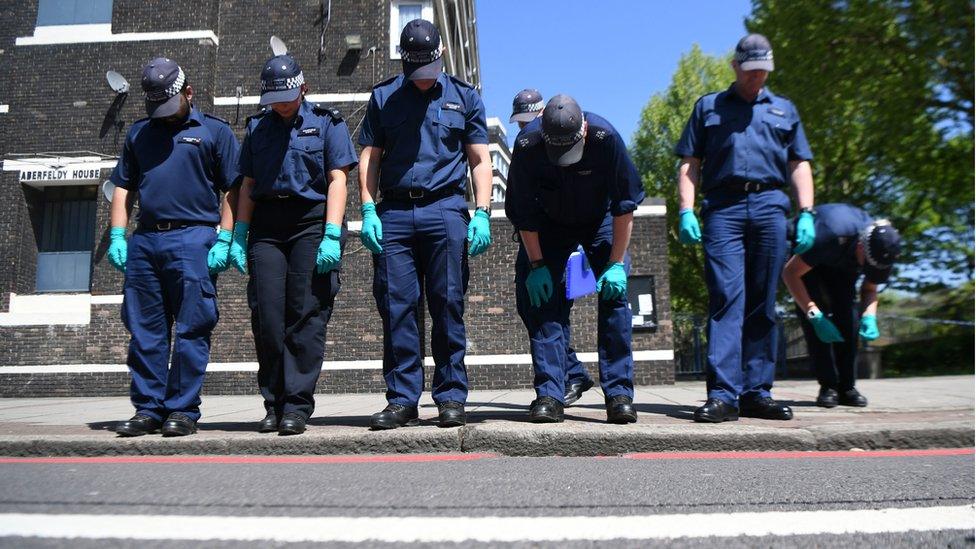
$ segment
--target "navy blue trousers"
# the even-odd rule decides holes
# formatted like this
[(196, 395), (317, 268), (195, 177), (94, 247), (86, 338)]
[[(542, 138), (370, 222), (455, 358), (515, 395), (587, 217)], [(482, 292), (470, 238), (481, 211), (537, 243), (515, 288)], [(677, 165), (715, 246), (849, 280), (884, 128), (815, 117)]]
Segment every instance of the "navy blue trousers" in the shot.
[(773, 384), (777, 349), (776, 313), (775, 306), (777, 289), (787, 250), (786, 228), (790, 199), (784, 192), (775, 189), (752, 194), (721, 188), (707, 193), (701, 204), (706, 283), (709, 293), (707, 390), (709, 398), (718, 398), (733, 406), (738, 406), (740, 399), (757, 399), (769, 396)]
[[(528, 331), (534, 370), (534, 385), (538, 397), (548, 396), (563, 402), (566, 381), (584, 378), (586, 373), (579, 361), (574, 365), (569, 357), (572, 350), (569, 345), (569, 317), (574, 301), (566, 299), (564, 274), (567, 258), (581, 245), (595, 274), (599, 276), (607, 266), (612, 248), (612, 217), (608, 215), (598, 226), (577, 228), (557, 227), (544, 228), (538, 233), (543, 257), (553, 279), (554, 286), (551, 298), (539, 307), (534, 307), (530, 304), (525, 286), (530, 267), (525, 251), (521, 248), (516, 263), (516, 304), (520, 315)], [(631, 350), (632, 316), (625, 296), (619, 299), (608, 301), (598, 298), (597, 340), (601, 386), (607, 397), (623, 395), (633, 398), (633, 362)], [(627, 254), (624, 264), (629, 274), (631, 260)]]
[(216, 238), (215, 228), (206, 226), (191, 226), (168, 231), (136, 231), (129, 240), (125, 279), (123, 292), (122, 319), (131, 336), (127, 361), (132, 376), (130, 395), (137, 412), (162, 421), (171, 412), (182, 412), (195, 421), (199, 419), (200, 394), (209, 357), (211, 333), (218, 320), (215, 280), (208, 274), (207, 255)]
[(464, 297), (468, 287), (467, 228), (470, 217), (463, 195), (452, 195), (429, 202), (383, 200), (376, 209), (383, 226), (382, 253), (373, 255), (374, 267), (373, 292), (382, 321), (384, 334), (383, 373), (387, 388), (387, 399), (389, 403), (416, 406), (424, 386), (423, 356), (416, 314), (423, 286), (431, 322), (431, 352), (435, 365), (431, 394), (435, 402), (467, 402), (468, 382), (464, 361), (466, 342), (464, 320)]
[(840, 269), (827, 265), (817, 265), (803, 276), (803, 282), (811, 298), (837, 327), (844, 341), (831, 344), (822, 342), (817, 336), (805, 314), (797, 307), (797, 312), (817, 378), (821, 386), (844, 392), (855, 387), (857, 357), (859, 312), (855, 292), (856, 284), (860, 274), (856, 271)]

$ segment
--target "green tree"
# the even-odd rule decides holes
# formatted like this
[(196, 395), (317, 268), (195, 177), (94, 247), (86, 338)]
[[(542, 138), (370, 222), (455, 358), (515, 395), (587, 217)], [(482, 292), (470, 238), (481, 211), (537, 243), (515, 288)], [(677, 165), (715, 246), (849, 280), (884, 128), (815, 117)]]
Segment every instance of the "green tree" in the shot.
[(772, 89), (791, 98), (799, 108), (815, 157), (813, 162), (817, 203), (850, 202), (876, 215), (889, 217), (906, 238), (906, 262), (916, 262), (921, 268), (902, 268), (894, 286), (919, 291), (933, 282), (973, 278), (974, 171), (973, 166), (973, 89), (974, 9), (971, 0), (815, 0), (800, 2), (781, 0), (754, 0), (752, 14), (746, 23), (749, 31), (765, 34), (773, 44), (777, 69), (768, 80)]
[(631, 146), (633, 159), (649, 196), (664, 197), (667, 205), (669, 267), (672, 304), (674, 312), (699, 313), (707, 310), (707, 291), (704, 284), (703, 255), (701, 246), (689, 246), (680, 244), (677, 239), (677, 220), (678, 206), (676, 181), (678, 160), (673, 151), (697, 99), (704, 94), (725, 89), (735, 78), (729, 64), (731, 56), (717, 57), (707, 55), (695, 44), (690, 51), (682, 56), (668, 88), (663, 92), (653, 95), (644, 109)]

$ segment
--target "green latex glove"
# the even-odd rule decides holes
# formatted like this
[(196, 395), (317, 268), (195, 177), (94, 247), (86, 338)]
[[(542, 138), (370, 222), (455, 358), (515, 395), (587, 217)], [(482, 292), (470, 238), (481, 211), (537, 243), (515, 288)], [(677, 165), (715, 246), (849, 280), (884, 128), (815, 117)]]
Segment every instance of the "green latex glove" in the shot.
[(375, 210), (375, 203), (368, 202), (361, 205), (361, 211), (363, 219), (362, 223), (361, 238), (363, 245), (373, 253), (377, 254), (382, 252), (382, 247), (380, 243), (383, 239), (382, 228), (382, 224)]
[(325, 273), (336, 269), (339, 267), (341, 259), (341, 251), (340, 242), (341, 228), (337, 225), (330, 223), (326, 223), (323, 238), (318, 248), (316, 259), (316, 269), (319, 274)]
[(207, 263), (210, 274), (214, 275), (224, 271), (229, 267), (230, 263), (229, 253), (230, 251), (230, 244), (232, 240), (232, 232), (225, 229), (220, 229), (218, 233), (217, 240), (208, 253)]
[(552, 279), (548, 266), (543, 266), (532, 269), (528, 275), (525, 284), (530, 303), (534, 307), (539, 307), (550, 299), (552, 295), (553, 287)]
[(126, 272), (127, 252), (126, 229), (123, 227), (112, 227), (110, 231), (110, 244), (107, 253), (108, 260), (111, 265), (122, 273)]
[(860, 323), (859, 334), (864, 340), (872, 341), (878, 338), (880, 334), (877, 323), (876, 315), (865, 315), (861, 317)]
[(489, 223), (490, 217), (487, 212), (478, 209), (468, 226), (467, 237), (470, 243), (469, 248), (469, 255), (473, 257), (478, 255), (486, 251), (492, 242)]
[(627, 287), (627, 275), (622, 261), (610, 264), (596, 282), (596, 286), (602, 299), (609, 300), (621, 299), (626, 295)]
[(679, 213), (679, 242), (683, 244), (696, 244), (701, 242), (701, 232), (699, 223), (692, 209), (682, 209)]
[(814, 245), (815, 235), (814, 219), (812, 214), (808, 212), (802, 212), (798, 219), (796, 229), (796, 245), (792, 251), (796, 254), (801, 254), (806, 252)]
[(838, 343), (844, 341), (839, 331), (835, 325), (819, 311), (818, 311), (814, 317), (809, 319), (813, 326), (818, 339), (825, 343)]
[(234, 224), (233, 236), (229, 254), (230, 261), (239, 272), (243, 274), (247, 274), (247, 242), (249, 226), (248, 222), (239, 221)]

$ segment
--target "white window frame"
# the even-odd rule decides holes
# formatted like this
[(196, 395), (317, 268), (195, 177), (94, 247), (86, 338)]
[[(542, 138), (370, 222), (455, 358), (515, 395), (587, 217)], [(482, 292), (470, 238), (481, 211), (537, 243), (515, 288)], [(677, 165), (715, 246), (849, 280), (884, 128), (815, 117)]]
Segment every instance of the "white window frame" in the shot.
[(434, 12), (432, 0), (390, 0), (389, 21), (389, 28), (390, 44), (389, 51), (391, 60), (398, 60), (402, 58), (397, 50), (399, 43), (401, 30), (399, 27), (399, 6), (402, 4), (422, 4), (422, 9), (421, 13), (422, 18), (436, 24), (434, 20)]

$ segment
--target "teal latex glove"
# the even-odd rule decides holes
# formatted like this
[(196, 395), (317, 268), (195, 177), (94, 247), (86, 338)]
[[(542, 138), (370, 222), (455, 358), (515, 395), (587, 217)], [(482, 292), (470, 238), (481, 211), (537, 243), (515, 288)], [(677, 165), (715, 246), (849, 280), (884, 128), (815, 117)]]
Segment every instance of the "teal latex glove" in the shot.
[(316, 269), (319, 274), (325, 273), (336, 269), (339, 267), (341, 259), (341, 251), (340, 242), (341, 228), (337, 225), (330, 223), (326, 223), (323, 238), (318, 248), (316, 259)]
[(478, 255), (486, 251), (492, 242), (489, 223), (490, 217), (487, 212), (478, 209), (468, 225), (467, 238), (470, 242), (469, 249), (469, 255), (473, 257)]
[(597, 290), (600, 292), (601, 299), (608, 300), (620, 299), (626, 295), (627, 287), (627, 276), (623, 262), (616, 262), (607, 267), (596, 283)]
[(877, 323), (876, 315), (865, 315), (861, 317), (860, 323), (859, 334), (864, 340), (872, 341), (878, 338), (880, 334)]
[(230, 260), (234, 267), (242, 274), (247, 274), (247, 242), (249, 226), (248, 222), (239, 221), (234, 224), (234, 229), (229, 254)]
[(806, 252), (814, 245), (815, 235), (814, 219), (812, 214), (808, 212), (802, 212), (798, 219), (796, 229), (796, 245), (792, 251), (796, 254), (801, 254)]
[(382, 228), (382, 224), (375, 210), (375, 203), (368, 202), (361, 205), (361, 211), (363, 219), (362, 223), (361, 238), (363, 245), (373, 253), (378, 254), (382, 252), (382, 247), (380, 243), (383, 239)]
[(123, 227), (112, 227), (110, 231), (110, 244), (107, 253), (108, 260), (111, 265), (122, 273), (126, 272), (127, 252), (127, 244), (125, 236), (127, 230)]
[(553, 285), (551, 275), (547, 266), (542, 266), (531, 270), (527, 277), (525, 284), (530, 303), (534, 307), (539, 307), (550, 299), (552, 295)]
[(818, 338), (825, 343), (838, 343), (844, 341), (837, 327), (826, 317), (819, 310), (814, 317), (810, 319), (810, 321)]
[(682, 209), (679, 214), (679, 242), (683, 244), (696, 244), (701, 242), (701, 232), (699, 223), (692, 209)]
[(207, 263), (210, 274), (214, 275), (224, 271), (229, 267), (230, 263), (229, 252), (230, 254), (230, 244), (232, 240), (232, 232), (225, 229), (220, 229), (218, 233), (217, 240), (208, 253)]

